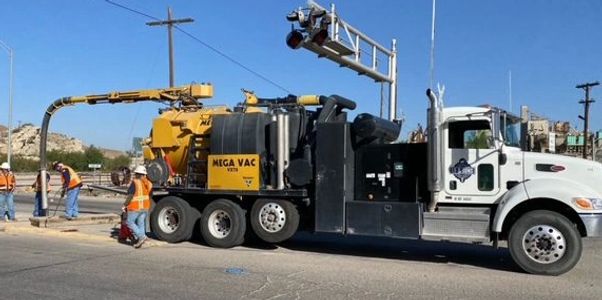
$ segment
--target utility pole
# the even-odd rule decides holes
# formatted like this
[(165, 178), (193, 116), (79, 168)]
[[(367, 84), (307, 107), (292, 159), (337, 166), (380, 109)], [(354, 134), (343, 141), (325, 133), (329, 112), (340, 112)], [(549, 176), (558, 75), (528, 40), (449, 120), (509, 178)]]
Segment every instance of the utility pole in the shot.
[(589, 111), (590, 103), (596, 102), (592, 99), (590, 99), (590, 90), (595, 86), (599, 85), (599, 82), (595, 82), (587, 83), (575, 86), (576, 88), (585, 90), (585, 99), (578, 102), (581, 104), (584, 104), (584, 116), (579, 116), (580, 119), (584, 120), (584, 139), (583, 158), (587, 160), (587, 151), (588, 137), (587, 132), (588, 134), (589, 116)]
[(174, 86), (175, 79), (174, 70), (173, 44), (172, 31), (173, 24), (188, 23), (195, 21), (191, 18), (173, 19), (171, 7), (168, 7), (168, 15), (167, 20), (149, 22), (145, 23), (149, 26), (162, 26), (166, 25), (168, 30), (169, 59), (169, 81), (170, 87)]

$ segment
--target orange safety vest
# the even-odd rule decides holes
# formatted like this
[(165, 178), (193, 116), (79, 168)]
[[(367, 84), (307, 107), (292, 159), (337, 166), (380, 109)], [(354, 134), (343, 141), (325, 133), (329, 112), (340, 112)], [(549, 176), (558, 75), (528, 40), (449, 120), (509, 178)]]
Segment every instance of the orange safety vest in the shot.
[(135, 189), (132, 200), (130, 202), (127, 207), (128, 211), (150, 210), (150, 193), (152, 189), (152, 183), (148, 179), (144, 178), (142, 179), (133, 179), (132, 185), (133, 183)]
[[(42, 188), (41, 182), (41, 178), (40, 174), (38, 174), (36, 180), (33, 185), (33, 188), (34, 186), (36, 192), (41, 192), (41, 186)], [(47, 182), (47, 192), (49, 192), (51, 191), (49, 182), (50, 180), (50, 175), (48, 174), (46, 174)]]
[(1, 172), (0, 173), (0, 191), (8, 191), (12, 190), (15, 186), (16, 181), (14, 176), (12, 172), (5, 173)]
[[(62, 173), (66, 169), (69, 173), (70, 179), (69, 183), (67, 187), (68, 189), (72, 189), (82, 184), (82, 182), (79, 176), (78, 175), (71, 167), (65, 165), (64, 164)], [(63, 186), (65, 185), (65, 179), (63, 175), (61, 178)]]

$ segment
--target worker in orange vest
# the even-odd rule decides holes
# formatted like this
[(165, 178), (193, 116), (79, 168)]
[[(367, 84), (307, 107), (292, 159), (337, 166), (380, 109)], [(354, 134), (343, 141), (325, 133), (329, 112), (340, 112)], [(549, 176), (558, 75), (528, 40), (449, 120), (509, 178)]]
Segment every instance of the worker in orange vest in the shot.
[(137, 241), (134, 245), (135, 248), (140, 248), (147, 239), (145, 221), (150, 209), (150, 201), (152, 188), (152, 184), (146, 177), (147, 172), (145, 166), (137, 166), (134, 170), (134, 177), (128, 191), (128, 195), (123, 205), (122, 210), (127, 213), (127, 224)]
[(67, 196), (65, 200), (65, 217), (68, 221), (78, 217), (79, 212), (78, 199), (79, 194), (82, 186), (82, 181), (77, 173), (70, 167), (64, 164), (59, 161), (55, 161), (53, 164), (53, 169), (60, 173), (61, 173), (62, 184), (62, 188), (61, 197)]
[(3, 162), (0, 166), (0, 220), (4, 221), (7, 213), (8, 215), (8, 221), (16, 221), (15, 216), (14, 197), (13, 192), (16, 185), (16, 181), (14, 175), (10, 170), (10, 166), (7, 162)]
[[(35, 191), (35, 199), (33, 215), (34, 217), (43, 216), (41, 215), (42, 205), (42, 188), (41, 175), (39, 172), (38, 174), (35, 181), (34, 182), (31, 186)], [(50, 179), (50, 174), (46, 173), (46, 178), (47, 194), (51, 190), (49, 185)]]

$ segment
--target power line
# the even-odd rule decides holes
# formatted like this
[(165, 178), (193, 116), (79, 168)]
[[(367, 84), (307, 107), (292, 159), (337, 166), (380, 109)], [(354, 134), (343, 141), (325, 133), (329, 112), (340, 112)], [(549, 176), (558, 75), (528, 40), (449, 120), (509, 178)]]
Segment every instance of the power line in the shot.
[(276, 83), (268, 78), (251, 69), (228, 55), (215, 48), (188, 32), (182, 29), (178, 26), (174, 26), (177, 30), (188, 36), (192, 39), (198, 42), (209, 49), (238, 66), (269, 83), (282, 90), (290, 94), (293, 94), (289, 90)]
[(160, 19), (150, 15), (144, 13), (134, 9), (130, 8), (118, 3), (114, 2), (110, 0), (104, 0), (108, 3), (121, 8), (137, 14), (159, 21)]
[[(281, 90), (290, 94), (292, 94), (292, 92), (263, 75), (255, 71), (228, 55), (218, 49), (203, 41), (199, 38), (176, 25), (172, 26), (185, 35), (199, 43), (234, 64), (238, 66), (252, 74), (276, 87)], [(128, 7), (110, 0), (105, 0), (105, 2), (120, 8), (124, 9), (133, 13), (147, 17), (160, 22), (160, 19), (137, 10)]]

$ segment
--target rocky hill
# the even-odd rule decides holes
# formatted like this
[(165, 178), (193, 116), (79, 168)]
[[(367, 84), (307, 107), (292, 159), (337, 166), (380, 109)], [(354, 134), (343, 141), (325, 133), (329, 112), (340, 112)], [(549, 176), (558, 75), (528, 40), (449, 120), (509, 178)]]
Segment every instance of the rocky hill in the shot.
[[(31, 159), (39, 159), (40, 133), (40, 128), (30, 124), (26, 124), (12, 131), (12, 151), (13, 155), (20, 156)], [(49, 132), (47, 146), (48, 151), (55, 150), (60, 150), (68, 152), (83, 152), (88, 146), (84, 144), (81, 140), (62, 134)], [(0, 153), (7, 153), (7, 127), (0, 125)], [(108, 158), (113, 158), (120, 155), (126, 155), (121, 151), (100, 148), (101, 152)]]

